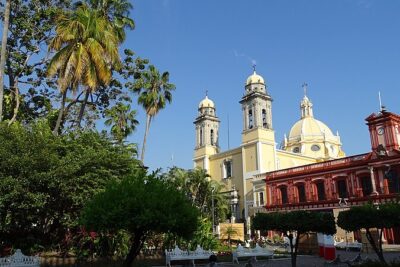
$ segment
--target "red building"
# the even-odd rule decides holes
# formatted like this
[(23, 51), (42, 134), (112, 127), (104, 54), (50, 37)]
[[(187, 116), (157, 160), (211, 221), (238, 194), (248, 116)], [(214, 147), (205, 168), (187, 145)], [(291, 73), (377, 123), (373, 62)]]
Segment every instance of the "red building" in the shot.
[[(267, 212), (274, 211), (297, 210), (301, 209), (314, 210), (337, 211), (345, 207), (360, 205), (372, 201), (378, 204), (393, 200), (400, 194), (400, 116), (396, 114), (383, 110), (377, 114), (372, 114), (366, 119), (370, 134), (372, 152), (323, 162), (266, 173), (266, 193), (267, 197), (265, 208)], [(400, 244), (400, 229), (392, 229), (384, 232), (387, 243)]]

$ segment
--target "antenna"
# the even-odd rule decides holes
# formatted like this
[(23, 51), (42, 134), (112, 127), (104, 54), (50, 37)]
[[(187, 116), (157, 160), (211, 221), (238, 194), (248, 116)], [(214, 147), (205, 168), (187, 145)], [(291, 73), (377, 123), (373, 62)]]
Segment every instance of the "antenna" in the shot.
[(381, 96), (381, 95), (380, 91), (378, 91), (379, 103), (379, 107), (381, 113), (383, 109), (382, 103)]
[(228, 112), (227, 118), (228, 132), (227, 130), (228, 134), (228, 151), (230, 148), (230, 131), (229, 127), (230, 129), (229, 118), (229, 114)]

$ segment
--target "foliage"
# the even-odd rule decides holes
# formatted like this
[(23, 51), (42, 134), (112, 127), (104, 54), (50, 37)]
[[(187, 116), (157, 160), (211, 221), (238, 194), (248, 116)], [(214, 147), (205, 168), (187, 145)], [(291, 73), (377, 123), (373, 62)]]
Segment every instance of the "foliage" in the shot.
[(200, 211), (201, 211), (202, 215), (208, 217), (210, 221), (212, 218), (212, 198), (214, 201), (214, 216), (215, 222), (217, 225), (219, 221), (223, 221), (227, 218), (227, 214), (229, 210), (227, 199), (223, 193), (224, 187), (216, 181), (212, 180), (206, 170), (198, 168), (190, 170), (185, 170), (177, 167), (173, 167), (162, 177), (167, 181), (183, 192)]
[(138, 99), (138, 103), (143, 107), (146, 112), (146, 127), (143, 141), (142, 145), (141, 156), (140, 158), (143, 163), (144, 160), (146, 141), (152, 119), (157, 115), (159, 111), (165, 108), (167, 101), (169, 104), (172, 100), (172, 92), (175, 88), (175, 85), (169, 82), (169, 72), (164, 72), (161, 74), (153, 65), (149, 65), (147, 69), (140, 72), (140, 74), (132, 85), (130, 89), (135, 93), (139, 95)]
[(117, 36), (112, 25), (97, 10), (89, 8), (85, 5), (81, 5), (74, 12), (66, 12), (60, 15), (57, 19), (56, 34), (49, 44), (49, 50), (56, 51), (48, 66), (48, 73), (49, 77), (57, 76), (59, 89), (63, 99), (54, 133), (58, 133), (58, 130), (65, 114), (65, 100), (68, 89), (76, 93), (81, 85), (85, 95), (76, 123), (79, 127), (90, 92), (97, 90), (100, 85), (107, 85), (110, 83), (113, 69), (119, 70), (121, 66), (118, 50), (120, 41)]
[[(7, 57), (5, 73), (8, 77), (8, 84), (5, 85), (5, 92), (4, 119), (14, 121), (17, 119), (24, 122), (31, 121), (36, 118), (46, 116), (51, 110), (52, 106), (50, 100), (53, 96), (54, 82), (51, 80), (46, 79), (44, 68), (48, 61), (44, 54), (44, 50), (51, 37), (53, 28), (55, 24), (55, 19), (61, 9), (70, 5), (70, 0), (33, 0), (29, 1), (19, 0), (13, 0), (11, 3), (11, 9), (8, 40), (7, 45)], [(4, 14), (0, 13), (1, 20), (4, 20)]]
[(136, 129), (138, 122), (135, 118), (136, 116), (136, 111), (131, 111), (130, 105), (125, 105), (119, 102), (118, 104), (109, 109), (105, 111), (105, 115), (107, 119), (104, 124), (111, 127), (111, 133), (115, 140), (116, 140), (120, 143)]
[(131, 173), (133, 168), (137, 168), (137, 161), (133, 159), (136, 153), (132, 148), (114, 144), (105, 136), (92, 131), (71, 133), (67, 135), (58, 137), (53, 136), (46, 122), (39, 122), (26, 127), (16, 124), (9, 126), (0, 124), (0, 159), (0, 209), (0, 246), (13, 246), (24, 249), (32, 248), (35, 244), (48, 249), (58, 245), (64, 250), (68, 250), (71, 244), (65, 242), (67, 236), (75, 234), (78, 229), (78, 216), (84, 204), (97, 192), (104, 189), (107, 182)]
[[(366, 229), (366, 236), (372, 247), (378, 256), (381, 262), (385, 263), (386, 262), (383, 255), (382, 244), (382, 234), (384, 228), (390, 228), (400, 226), (400, 203), (387, 203), (379, 205), (368, 204), (363, 206), (352, 207), (348, 210), (339, 212), (337, 225), (347, 231), (354, 231), (362, 229)], [(377, 245), (370, 231), (375, 228), (378, 229), (379, 233), (378, 243)]]
[(97, 194), (93, 199), (85, 208), (82, 214), (82, 221), (88, 228), (96, 231), (101, 230), (106, 230), (113, 231), (124, 230), (130, 233), (132, 237), (130, 249), (125, 261), (125, 266), (130, 266), (142, 248), (150, 233), (169, 233), (188, 238), (192, 236), (197, 227), (197, 220), (198, 212), (196, 208), (192, 206), (184, 194), (171, 185), (158, 178), (155, 173), (149, 175), (142, 169), (118, 182), (114, 181), (109, 184), (104, 192)]
[[(286, 236), (289, 238), (290, 242), (292, 265), (294, 267), (296, 266), (296, 262), (298, 243), (300, 236), (308, 232), (317, 232), (332, 235), (336, 232), (335, 221), (332, 213), (315, 212), (300, 210), (299, 211), (266, 213), (258, 213), (254, 218), (252, 228), (259, 230), (269, 230), (282, 232)], [(293, 245), (294, 234), (296, 234), (296, 240)]]

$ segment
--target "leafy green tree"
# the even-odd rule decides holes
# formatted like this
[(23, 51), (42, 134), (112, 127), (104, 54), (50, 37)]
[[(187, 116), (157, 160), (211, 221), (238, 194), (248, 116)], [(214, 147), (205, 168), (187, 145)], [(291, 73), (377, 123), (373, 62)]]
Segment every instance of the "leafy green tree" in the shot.
[(141, 160), (143, 163), (145, 152), (146, 142), (149, 131), (150, 125), (153, 118), (157, 115), (160, 110), (165, 108), (167, 101), (169, 104), (172, 100), (172, 92), (175, 88), (175, 84), (169, 83), (169, 73), (167, 72), (160, 73), (153, 65), (150, 65), (147, 70), (141, 72), (140, 76), (133, 84), (131, 90), (139, 95), (138, 99), (138, 103), (145, 109), (146, 115), (146, 125), (144, 137), (142, 146), (141, 155)]
[(120, 103), (105, 111), (105, 115), (107, 119), (105, 122), (105, 126), (111, 126), (111, 133), (114, 138), (120, 143), (136, 129), (136, 126), (139, 122), (135, 119), (136, 115), (136, 111), (131, 111), (129, 105), (125, 105), (121, 103)]
[(82, 214), (82, 221), (89, 229), (98, 230), (107, 230), (112, 231), (125, 230), (131, 234), (132, 238), (129, 252), (125, 260), (125, 266), (131, 266), (133, 262), (151, 233), (170, 233), (187, 238), (191, 237), (196, 229), (198, 213), (197, 209), (191, 205), (184, 194), (169, 184), (160, 179), (154, 173), (149, 175), (143, 169), (138, 171), (134, 174), (125, 178), (119, 182), (115, 181), (109, 184), (104, 192), (98, 193), (85, 208)]
[[(27, 122), (46, 115), (51, 111), (52, 105), (54, 84), (53, 80), (47, 79), (44, 70), (45, 66), (48, 62), (45, 52), (48, 43), (52, 37), (55, 23), (55, 19), (60, 10), (69, 6), (70, 0), (33, 0), (29, 1), (19, 0), (13, 0), (11, 3), (11, 8), (7, 49), (6, 66), (5, 73), (8, 77), (5, 87), (3, 119), (8, 120), (10, 124), (17, 120)], [(4, 13), (0, 12), (1, 19), (4, 19)]]
[(227, 197), (223, 194), (224, 186), (211, 179), (210, 175), (203, 169), (198, 168), (190, 170), (185, 170), (177, 167), (173, 167), (162, 177), (181, 191), (183, 191), (190, 200), (201, 212), (203, 216), (208, 217), (211, 221), (213, 212), (212, 203), (214, 199), (215, 224), (226, 219), (229, 209)]
[[(386, 204), (378, 205), (369, 204), (362, 206), (352, 207), (348, 210), (339, 212), (338, 220), (337, 222), (338, 226), (347, 231), (354, 231), (362, 229), (366, 229), (366, 236), (373, 249), (382, 263), (386, 264), (383, 253), (382, 246), (382, 241), (383, 229), (388, 229), (393, 227), (400, 226), (400, 203), (384, 203)], [(378, 243), (377, 245), (371, 232), (372, 229), (377, 229), (379, 234)]]
[(1, 122), (3, 115), (3, 107), (4, 87), (4, 75), (5, 69), (6, 55), (6, 51), (8, 35), (9, 20), (10, 16), (11, 4), (11, 0), (6, 0), (5, 11), (5, 13), (3, 23), (2, 41), (1, 45), (0, 60), (0, 122)]
[(82, 5), (73, 12), (68, 12), (60, 16), (57, 21), (56, 35), (52, 40), (49, 46), (49, 50), (55, 50), (56, 52), (49, 64), (48, 69), (48, 75), (51, 77), (57, 75), (59, 88), (62, 95), (61, 107), (55, 128), (53, 133), (57, 134), (63, 118), (65, 115), (65, 104), (68, 88), (75, 92), (81, 84), (84, 88), (84, 96), (77, 120), (76, 125), (80, 126), (83, 115), (90, 93), (96, 90), (101, 85), (107, 85), (110, 83), (113, 69), (119, 69), (121, 65), (118, 52), (119, 40), (111, 24), (96, 10), (90, 9), (86, 5)]
[(61, 247), (66, 250), (70, 248), (64, 246), (65, 237), (69, 235), (75, 235), (79, 229), (78, 218), (84, 204), (97, 192), (103, 190), (108, 182), (129, 174), (138, 166), (138, 161), (134, 159), (137, 152), (130, 147), (116, 144), (105, 136), (92, 131), (71, 133), (58, 137), (54, 136), (51, 130), (46, 122), (42, 121), (28, 126), (23, 126), (18, 123), (8, 126), (4, 123), (0, 125), (0, 159), (0, 232), (0, 246), (10, 245), (24, 249)]
[[(288, 237), (290, 242), (291, 256), (291, 261), (292, 267), (296, 266), (298, 244), (301, 236), (309, 232), (318, 232), (331, 235), (335, 234), (336, 232), (335, 222), (333, 214), (329, 213), (323, 213), (300, 210), (299, 211), (285, 212), (261, 213), (257, 213), (253, 220), (252, 228), (259, 230), (267, 230), (278, 231), (284, 234), (284, 236)], [(294, 234), (296, 234), (296, 238), (294, 244), (293, 243)]]

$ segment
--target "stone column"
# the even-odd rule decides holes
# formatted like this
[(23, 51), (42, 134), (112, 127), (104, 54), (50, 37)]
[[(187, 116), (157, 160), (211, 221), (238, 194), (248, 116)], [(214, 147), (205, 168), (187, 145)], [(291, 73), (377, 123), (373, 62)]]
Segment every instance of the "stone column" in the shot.
[(371, 195), (374, 194), (372, 195), (377, 195), (379, 194), (376, 189), (376, 184), (374, 174), (374, 169), (371, 165), (371, 167), (368, 167), (370, 171), (370, 175), (372, 184), (372, 188), (373, 192), (372, 191)]

